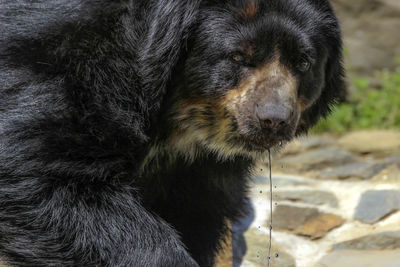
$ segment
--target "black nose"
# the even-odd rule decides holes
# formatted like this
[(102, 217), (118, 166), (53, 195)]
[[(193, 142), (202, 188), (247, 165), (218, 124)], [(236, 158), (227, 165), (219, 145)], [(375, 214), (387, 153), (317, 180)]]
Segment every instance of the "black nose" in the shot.
[(276, 104), (266, 104), (262, 105), (256, 105), (255, 110), (255, 114), (258, 119), (260, 123), (262, 128), (267, 128), (275, 130), (279, 130), (287, 126), (289, 122), (292, 115), (292, 110), (284, 105)]

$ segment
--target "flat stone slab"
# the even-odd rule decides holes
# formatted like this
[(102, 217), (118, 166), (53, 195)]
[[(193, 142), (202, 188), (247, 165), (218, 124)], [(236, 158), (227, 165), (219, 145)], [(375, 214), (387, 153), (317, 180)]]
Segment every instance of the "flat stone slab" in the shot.
[(400, 209), (400, 191), (394, 190), (373, 190), (365, 192), (362, 196), (361, 199), (355, 211), (354, 218), (362, 222), (370, 224), (377, 222), (386, 216)]
[(380, 250), (387, 249), (385, 250), (394, 249), (400, 249), (400, 231), (389, 231), (365, 236), (333, 245), (333, 250), (350, 250), (348, 249), (357, 250)]
[(355, 163), (345, 164), (345, 165), (324, 170), (319, 174), (317, 176), (324, 179), (338, 179), (357, 178), (364, 179), (364, 180), (372, 178), (374, 175), (378, 174), (381, 170), (385, 168), (386, 164), (382, 163), (366, 162), (357, 162)]
[(273, 229), (278, 230), (290, 231), (291, 232), (298, 235), (305, 236), (311, 239), (318, 239), (323, 237), (330, 231), (340, 226), (344, 223), (344, 219), (339, 216), (334, 214), (322, 213), (317, 210), (319, 209), (311, 208), (307, 208), (297, 207), (286, 205), (281, 205), (276, 207), (273, 216)]
[(330, 231), (340, 226), (344, 223), (344, 219), (338, 215), (321, 213), (314, 217), (313, 217), (306, 221), (306, 223), (297, 229), (295, 230), (295, 234), (304, 236), (308, 237), (312, 239), (318, 239), (323, 237)]
[[(269, 236), (261, 232), (256, 229), (251, 229), (245, 233), (246, 244), (247, 246), (247, 251), (244, 260), (252, 263), (258, 266), (267, 266), (267, 262), (269, 242)], [(271, 256), (270, 267), (296, 267), (295, 261), (285, 250), (277, 245), (273, 241), (271, 251)]]
[(338, 140), (338, 144), (343, 148), (352, 152), (363, 154), (368, 154), (372, 153), (385, 155), (394, 153), (400, 149), (400, 132), (392, 131), (374, 130), (376, 131), (361, 131), (353, 132), (349, 134), (344, 136)]
[(277, 187), (278, 188), (281, 186), (298, 185), (306, 185), (310, 184), (310, 181), (305, 179), (303, 180), (293, 179), (291, 178), (277, 177), (273, 175), (272, 176), (273, 185)]
[(334, 251), (323, 257), (320, 262), (315, 265), (315, 267), (399, 267), (400, 250), (393, 250), (381, 251), (369, 250), (365, 251), (353, 250), (341, 250), (339, 251)]
[(277, 164), (281, 164), (284, 170), (286, 168), (304, 171), (315, 169), (321, 169), (330, 166), (336, 166), (348, 163), (355, 162), (356, 158), (350, 153), (344, 150), (332, 148), (323, 149), (312, 151), (307, 152), (300, 155), (290, 156), (277, 160)]
[(372, 180), (375, 181), (394, 183), (398, 184), (400, 181), (400, 164), (399, 166), (392, 164), (394, 165), (390, 165), (374, 176)]
[(305, 191), (280, 191), (274, 194), (274, 199), (279, 201), (280, 200), (286, 200), (293, 201), (298, 202), (296, 201), (312, 204), (320, 205), (327, 204), (333, 207), (337, 207), (338, 203), (336, 196), (332, 193), (327, 191), (312, 191), (309, 190)]
[(327, 137), (317, 136), (304, 136), (296, 139), (286, 145), (282, 152), (282, 155), (286, 155), (295, 154), (301, 153), (307, 150), (319, 148), (324, 147), (331, 146), (335, 144), (335, 140), (332, 139)]
[(286, 230), (291, 231), (296, 229), (300, 227), (306, 223), (306, 221), (313, 217), (318, 215), (319, 213), (318, 209), (314, 208), (305, 208), (286, 205), (278, 205), (275, 209), (272, 216), (273, 220), (273, 229), (280, 230)]

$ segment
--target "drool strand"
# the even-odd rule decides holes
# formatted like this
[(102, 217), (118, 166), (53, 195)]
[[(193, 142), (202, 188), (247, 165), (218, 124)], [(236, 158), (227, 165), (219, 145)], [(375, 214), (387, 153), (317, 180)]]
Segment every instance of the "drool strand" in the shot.
[(270, 219), (269, 234), (269, 238), (268, 257), (268, 267), (270, 266), (271, 255), (272, 239), (272, 210), (273, 204), (272, 206), (273, 201), (273, 197), (272, 192), (273, 192), (272, 185), (272, 170), (271, 157), (271, 153), (269, 149), (268, 150), (268, 160), (269, 174), (270, 192)]

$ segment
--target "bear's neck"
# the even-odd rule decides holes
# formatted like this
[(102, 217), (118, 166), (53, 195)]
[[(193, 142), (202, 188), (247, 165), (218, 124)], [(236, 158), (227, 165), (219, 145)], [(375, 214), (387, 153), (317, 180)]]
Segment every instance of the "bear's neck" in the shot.
[(137, 185), (142, 197), (143, 204), (151, 209), (155, 208), (154, 200), (165, 202), (180, 203), (183, 201), (188, 201), (195, 195), (199, 198), (208, 196), (213, 199), (218, 199), (222, 202), (214, 205), (231, 205), (228, 203), (239, 201), (230, 199), (237, 197), (241, 198), (246, 190), (254, 165), (254, 161), (247, 157), (239, 156), (225, 160), (221, 160), (218, 156), (211, 153), (199, 153), (197, 157), (193, 159), (189, 159), (167, 146), (158, 144), (151, 147), (141, 165), (138, 177)]

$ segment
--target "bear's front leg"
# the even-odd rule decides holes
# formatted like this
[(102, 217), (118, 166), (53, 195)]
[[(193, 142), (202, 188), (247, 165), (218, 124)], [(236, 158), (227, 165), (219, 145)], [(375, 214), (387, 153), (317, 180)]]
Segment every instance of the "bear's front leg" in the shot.
[(166, 222), (150, 213), (141, 205), (136, 197), (136, 190), (130, 186), (114, 185), (103, 182), (75, 182), (29, 177), (6, 185), (3, 178), (2, 196), (7, 195), (0, 208), (0, 254), (5, 256), (8, 263), (13, 266), (114, 266), (189, 267), (198, 265), (186, 251), (177, 234)]

